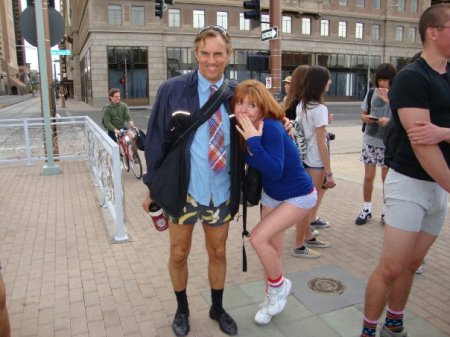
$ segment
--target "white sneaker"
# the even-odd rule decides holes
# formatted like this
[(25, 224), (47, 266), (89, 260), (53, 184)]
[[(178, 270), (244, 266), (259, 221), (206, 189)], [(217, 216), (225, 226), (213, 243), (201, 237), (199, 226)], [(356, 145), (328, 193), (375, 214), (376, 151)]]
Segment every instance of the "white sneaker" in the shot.
[(267, 293), (265, 301), (259, 305), (260, 308), (255, 315), (255, 316), (254, 320), (257, 325), (266, 325), (269, 323), (270, 323), (272, 317), (267, 311), (267, 306), (269, 299), (269, 297)]
[(267, 313), (272, 316), (277, 315), (283, 311), (285, 307), (287, 299), (290, 293), (292, 285), (291, 281), (285, 278), (283, 284), (279, 287), (275, 288), (269, 286), (268, 291), (268, 303), (266, 307)]
[(314, 237), (320, 236), (318, 235), (320, 234), (319, 230), (315, 229), (313, 228), (315, 227), (311, 227), (311, 232)]

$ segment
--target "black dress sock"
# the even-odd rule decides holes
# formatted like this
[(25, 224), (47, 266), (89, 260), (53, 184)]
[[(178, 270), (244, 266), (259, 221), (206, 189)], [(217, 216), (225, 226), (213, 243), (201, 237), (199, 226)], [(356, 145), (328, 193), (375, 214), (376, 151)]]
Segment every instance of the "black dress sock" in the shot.
[(213, 309), (217, 316), (220, 316), (224, 311), (222, 304), (223, 294), (224, 289), (212, 289), (211, 287), (211, 296)]
[(189, 310), (187, 298), (186, 289), (185, 290), (179, 291), (175, 291), (178, 307), (177, 309), (177, 313), (189, 313)]

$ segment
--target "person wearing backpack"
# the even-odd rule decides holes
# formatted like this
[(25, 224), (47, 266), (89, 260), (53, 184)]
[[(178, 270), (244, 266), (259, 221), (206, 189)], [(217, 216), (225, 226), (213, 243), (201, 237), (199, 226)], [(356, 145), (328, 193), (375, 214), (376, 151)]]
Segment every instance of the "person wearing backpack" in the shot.
[[(363, 123), (363, 140), (360, 161), (364, 163), (363, 201), (363, 206), (358, 216), (355, 221), (355, 225), (363, 225), (372, 219), (372, 206), (371, 201), (377, 166), (381, 167), (381, 176), (383, 183), (389, 169), (384, 164), (384, 144), (383, 142), (384, 130), (391, 116), (391, 110), (389, 104), (388, 92), (391, 86), (396, 73), (394, 66), (389, 63), (383, 63), (378, 66), (375, 73), (375, 89), (370, 89), (361, 105), (362, 112), (361, 117)], [(385, 205), (380, 220), (384, 222)]]
[[(361, 337), (372, 337), (376, 335), (376, 327), (386, 305), (387, 309), (386, 318), (380, 334), (381, 337), (405, 337), (409, 336), (403, 324), (404, 311), (413, 283), (415, 273), (443, 227), (448, 206), (447, 202), (450, 186), (450, 63), (450, 3), (442, 3), (426, 8), (419, 21), (419, 31), (423, 46), (421, 57), (404, 67), (396, 76), (389, 94), (393, 122), (386, 128), (385, 148), (391, 155), (389, 162), (390, 169), (385, 182), (385, 193), (386, 211), (382, 255), (379, 263), (369, 278), (365, 297), (364, 318)], [(428, 336), (432, 333), (424, 331), (423, 335)]]

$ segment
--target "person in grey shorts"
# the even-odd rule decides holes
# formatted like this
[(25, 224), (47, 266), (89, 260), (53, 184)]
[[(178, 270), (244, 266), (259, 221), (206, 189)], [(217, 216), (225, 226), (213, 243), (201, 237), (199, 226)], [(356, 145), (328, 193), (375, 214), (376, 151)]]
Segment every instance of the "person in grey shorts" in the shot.
[(1, 262), (0, 265), (0, 337), (10, 337), (10, 326), (8, 312), (6, 306), (6, 292), (4, 283), (2, 277), (2, 271)]
[[(428, 7), (421, 16), (419, 23), (419, 31), (423, 45), (421, 57), (404, 67), (397, 75), (393, 82), (389, 95), (392, 112), (392, 116), (398, 125), (396, 146), (389, 164), (390, 169), (385, 182), (385, 197), (386, 209), (383, 250), (380, 262), (369, 279), (366, 291), (362, 337), (375, 337), (378, 320), (387, 304), (386, 318), (380, 334), (381, 337), (408, 337), (403, 325), (403, 314), (416, 271), (441, 230), (446, 216), (448, 191), (450, 192), (450, 97), (450, 65), (447, 61), (450, 57), (450, 3)], [(385, 143), (386, 149), (390, 147), (390, 143)]]

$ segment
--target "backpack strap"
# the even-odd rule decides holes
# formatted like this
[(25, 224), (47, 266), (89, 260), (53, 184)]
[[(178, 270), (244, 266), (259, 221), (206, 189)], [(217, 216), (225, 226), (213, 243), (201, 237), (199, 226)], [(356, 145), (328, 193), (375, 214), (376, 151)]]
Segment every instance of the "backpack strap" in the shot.
[[(371, 106), (371, 102), (375, 89), (376, 88), (370, 88), (367, 94), (367, 104), (368, 108), (367, 109), (367, 114), (370, 114)], [(366, 128), (366, 123), (363, 123), (362, 126), (362, 132), (364, 132)]]

